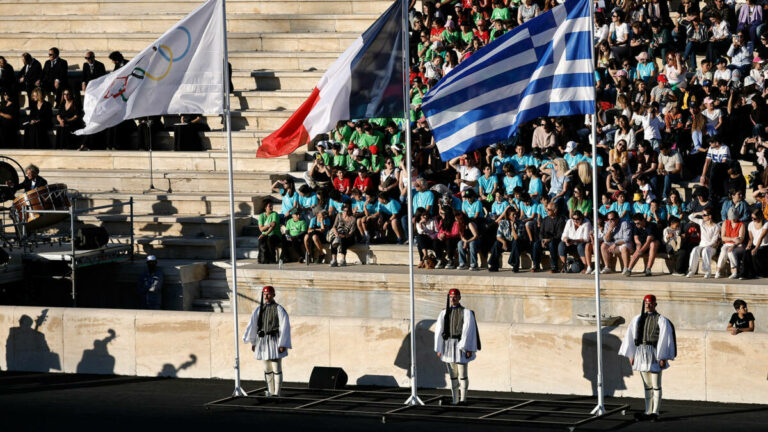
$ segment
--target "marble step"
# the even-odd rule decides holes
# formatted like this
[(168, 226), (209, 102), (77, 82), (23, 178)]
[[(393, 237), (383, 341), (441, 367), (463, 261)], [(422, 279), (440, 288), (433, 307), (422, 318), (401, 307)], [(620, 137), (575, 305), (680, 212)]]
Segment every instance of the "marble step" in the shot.
[(310, 92), (317, 84), (324, 72), (320, 71), (264, 70), (254, 70), (251, 75), (255, 81), (256, 90), (272, 90), (303, 91)]
[[(92, 15), (86, 14), (73, 15), (22, 15), (0, 16), (0, 25), (6, 33), (27, 33), (30, 29), (30, 22), (38, 23), (36, 30), (42, 33), (66, 33), (77, 34), (100, 33), (105, 35), (115, 33), (153, 33), (162, 34), (182, 19), (184, 14), (129, 14), (100, 15), (98, 20), (94, 20)], [(286, 14), (229, 14), (227, 21), (227, 29), (229, 33), (250, 32), (257, 28), (259, 32), (301, 33), (305, 32), (318, 33), (352, 32), (363, 33), (379, 16), (375, 14), (326, 14), (308, 15)]]
[[(145, 151), (88, 151), (82, 152), (71, 150), (4, 150), (3, 154), (17, 160), (23, 167), (33, 163), (45, 170), (49, 169), (88, 170), (149, 170), (149, 159)], [(154, 171), (213, 171), (226, 173), (228, 169), (227, 153), (218, 151), (204, 151), (200, 152), (154, 152), (152, 160)], [(246, 171), (252, 173), (271, 173), (292, 171), (297, 162), (303, 159), (305, 155), (296, 153), (281, 157), (266, 159), (256, 158), (256, 152), (234, 154), (233, 167), (235, 171)]]
[(201, 294), (201, 298), (210, 299), (220, 299), (229, 300), (231, 293), (227, 280), (217, 280), (205, 279), (200, 282)]
[(230, 301), (221, 299), (214, 299), (201, 298), (195, 299), (192, 303), (192, 311), (208, 312), (229, 313), (232, 311)]
[[(72, 51), (83, 52), (88, 49), (96, 51), (141, 51), (154, 42), (162, 33), (77, 33), (42, 33), (38, 32), (22, 33), (4, 33), (0, 34), (0, 51), (13, 50), (45, 50), (55, 45), (63, 52)], [(344, 51), (358, 37), (360, 33), (230, 33), (228, 37), (228, 48), (237, 51), (249, 50), (254, 51), (286, 51), (303, 52), (322, 51)]]
[[(40, 165), (42, 170), (41, 175), (51, 183), (62, 183), (67, 184), (69, 188), (84, 193), (118, 193), (139, 195), (149, 188), (150, 182), (148, 170), (119, 170), (97, 169), (90, 170), (82, 169), (53, 169)], [(227, 194), (229, 190), (228, 173), (224, 172), (185, 170), (175, 171), (154, 170), (153, 175), (153, 182), (156, 187), (162, 190), (161, 195), (170, 189), (172, 193), (200, 194), (202, 204), (206, 202), (202, 198), (210, 194)], [(270, 192), (271, 185), (270, 174), (260, 173), (237, 172), (234, 176), (234, 189), (236, 194), (250, 195), (255, 194), (263, 195)], [(238, 206), (243, 205), (242, 201)]]
[[(133, 236), (151, 236), (160, 237), (164, 236), (198, 238), (220, 237), (225, 238), (229, 236), (229, 217), (209, 215), (204, 216), (196, 215), (134, 215), (133, 222)], [(103, 226), (112, 235), (126, 236), (131, 234), (131, 223), (129, 214), (91, 214), (77, 216), (80, 222)], [(247, 224), (252, 220), (249, 216), (238, 216), (235, 221), (237, 234)]]
[[(0, 3), (0, 16), (27, 15), (58, 16), (65, 15), (142, 15), (150, 11), (154, 14), (185, 14), (190, 12), (202, 3), (198, 0), (167, 0), (160, 2), (149, 0), (41, 0)], [(391, 1), (379, 0), (288, 0), (284, 1), (264, 0), (229, 0), (226, 5), (228, 17), (234, 14), (374, 14), (380, 14), (391, 5)]]
[[(229, 214), (229, 197), (227, 193), (214, 194), (210, 193), (160, 193), (154, 192), (145, 194), (141, 193), (86, 192), (77, 197), (76, 206), (82, 209), (127, 202), (129, 199), (133, 198), (134, 204), (134, 214), (171, 215), (185, 214), (190, 215), (209, 215), (213, 214), (224, 215)], [(235, 216), (250, 216), (253, 212), (252, 195), (246, 194), (235, 194)], [(97, 211), (101, 213), (120, 214), (125, 215), (131, 213), (128, 206), (110, 208)]]

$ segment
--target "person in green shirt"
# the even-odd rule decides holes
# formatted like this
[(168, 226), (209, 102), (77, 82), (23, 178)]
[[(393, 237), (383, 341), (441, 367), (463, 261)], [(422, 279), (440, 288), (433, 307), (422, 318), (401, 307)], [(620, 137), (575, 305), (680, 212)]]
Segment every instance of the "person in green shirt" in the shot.
[(331, 166), (334, 168), (346, 168), (348, 161), (348, 155), (340, 153), (342, 149), (341, 145), (343, 144), (337, 142), (333, 144), (332, 148), (333, 152), (331, 159)]
[(364, 133), (363, 128), (366, 122), (362, 120), (355, 123), (355, 131), (351, 135), (347, 147), (349, 152), (357, 147), (357, 143), (360, 138)]
[(383, 133), (379, 131), (374, 129), (371, 124), (367, 124), (363, 126), (364, 134), (359, 138), (357, 142), (357, 146), (361, 149), (368, 149), (371, 153), (376, 154), (382, 147), (384, 137)]
[(420, 36), (421, 42), (417, 46), (417, 50), (418, 56), (421, 62), (431, 61), (435, 54), (432, 48), (432, 43), (430, 40), (429, 32), (423, 31)]
[(460, 24), (461, 29), (460, 36), (462, 40), (465, 47), (470, 46), (474, 38), (474, 34), (471, 27), (471, 23), (469, 21), (465, 21)]
[(493, 21), (493, 28), (490, 33), (490, 41), (493, 41), (498, 38), (504, 35), (505, 31), (504, 30), (502, 21), (497, 19), (497, 20)]
[(453, 20), (449, 20), (446, 24), (445, 30), (441, 33), (441, 39), (444, 45), (450, 48), (456, 47), (458, 42), (461, 40), (460, 35), (456, 28), (455, 22)]
[(348, 144), (351, 136), (354, 131), (354, 125), (352, 122), (344, 121), (343, 120), (338, 122), (335, 128), (331, 132), (331, 138), (333, 141), (342, 143), (346, 146)]
[(329, 145), (327, 141), (320, 141), (315, 144), (316, 150), (317, 150), (317, 154), (322, 160), (325, 166), (331, 166), (332, 158), (332, 154), (327, 151)]
[(511, 16), (509, 9), (506, 8), (501, 0), (493, 0), (493, 9), (491, 17), (491, 21), (501, 20), (502, 21), (510, 20)]
[(258, 261), (261, 264), (272, 264), (276, 263), (276, 251), (281, 239), (280, 234), (280, 222), (278, 213), (273, 211), (273, 202), (267, 201), (264, 205), (263, 212), (257, 216), (257, 223), (261, 233), (258, 238), (258, 250), (259, 248)]
[(285, 233), (283, 241), (283, 246), (281, 256), (282, 262), (290, 262), (296, 256), (300, 257), (300, 261), (303, 262), (305, 253), (303, 240), (308, 228), (307, 223), (301, 216), (298, 209), (291, 210), (291, 219), (287, 220), (285, 224)]
[(348, 161), (347, 171), (356, 171), (360, 169), (360, 167), (364, 167), (367, 169), (371, 169), (370, 152), (366, 150), (355, 149), (352, 154)]
[(373, 118), (369, 119), (369, 123), (375, 128), (380, 130), (384, 128), (389, 120), (390, 119), (386, 118), (382, 117), (383, 118)]

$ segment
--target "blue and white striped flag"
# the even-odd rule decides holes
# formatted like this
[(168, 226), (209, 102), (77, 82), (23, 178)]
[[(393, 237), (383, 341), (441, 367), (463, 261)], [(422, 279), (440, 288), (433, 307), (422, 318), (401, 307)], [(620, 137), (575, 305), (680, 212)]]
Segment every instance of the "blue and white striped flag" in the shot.
[(514, 134), (519, 124), (544, 116), (561, 116), (594, 113), (594, 75), (591, 42), (592, 19), (590, 15), (589, 0), (567, 0), (566, 2), (516, 28), (475, 53), (444, 77), (424, 98), (422, 109), (433, 132), (442, 159), (447, 160), (509, 138)]

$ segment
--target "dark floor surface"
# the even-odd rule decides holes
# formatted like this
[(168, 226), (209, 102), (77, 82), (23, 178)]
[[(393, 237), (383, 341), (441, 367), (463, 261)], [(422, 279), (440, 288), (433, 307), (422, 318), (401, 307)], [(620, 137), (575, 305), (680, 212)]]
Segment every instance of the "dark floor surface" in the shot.
[[(477, 422), (464, 423), (402, 419), (388, 419), (384, 425), (379, 417), (367, 417), (249, 411), (234, 409), (205, 409), (206, 402), (228, 397), (233, 391), (233, 381), (34, 373), (0, 372), (0, 431), (54, 430), (103, 431), (131, 430), (142, 432), (157, 430), (171, 431), (192, 430), (223, 430), (235, 427), (261, 431), (399, 431), (428, 431), (448, 428), (452, 431), (535, 430), (567, 430), (564, 428), (488, 425)], [(768, 405), (722, 404), (700, 402), (662, 401), (662, 421), (655, 423), (635, 423), (631, 414), (642, 405), (642, 400), (632, 399), (608, 398), (606, 404), (629, 404), (632, 409), (626, 416), (616, 414), (581, 427), (576, 430), (675, 431), (768, 431)], [(470, 392), (470, 397), (522, 398), (556, 400), (589, 401), (594, 399), (575, 396), (538, 395), (484, 392)], [(245, 390), (252, 390), (261, 386), (259, 382), (243, 382)], [(436, 390), (423, 390), (423, 396), (438, 394)], [(408, 393), (406, 389), (390, 390), (403, 393), (403, 402)]]

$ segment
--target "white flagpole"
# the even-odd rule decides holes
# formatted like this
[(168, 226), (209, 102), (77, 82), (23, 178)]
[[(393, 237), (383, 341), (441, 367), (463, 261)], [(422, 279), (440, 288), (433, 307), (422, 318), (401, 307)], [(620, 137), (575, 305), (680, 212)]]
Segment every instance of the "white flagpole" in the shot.
[(225, 124), (227, 135), (228, 174), (229, 190), (229, 231), (231, 266), (232, 268), (232, 305), (234, 332), (235, 354), (234, 370), (235, 374), (235, 384), (233, 396), (247, 396), (241, 386), (240, 375), (240, 362), (239, 339), (237, 282), (237, 275), (236, 271), (237, 267), (234, 198), (233, 163), (231, 124), (230, 97), (228, 55), (227, 31), (226, 18), (226, 0), (221, 0), (221, 9), (223, 24), (223, 51), (224, 55), (223, 64), (224, 94)]
[(401, 38), (403, 53), (403, 113), (405, 122), (407, 187), (408, 239), (409, 282), (410, 298), (410, 328), (411, 374), (411, 396), (406, 400), (405, 405), (424, 405), (417, 393), (416, 338), (415, 305), (414, 271), (413, 250), (414, 246), (413, 229), (412, 169), (411, 128), (410, 114), (409, 49), (409, 39), (408, 0), (400, 0), (402, 4), (402, 29)]
[[(591, 413), (600, 416), (605, 414), (604, 399), (603, 365), (602, 350), (601, 300), (600, 285), (600, 242), (598, 234), (598, 220), (599, 212), (597, 165), (597, 139), (596, 126), (598, 114), (597, 105), (596, 90), (593, 85), (593, 102), (595, 112), (592, 117), (591, 126), (592, 150), (592, 187), (594, 251), (595, 263), (594, 279), (595, 283), (596, 320), (597, 338), (596, 342), (597, 352), (597, 404)], [(589, 11), (591, 19), (590, 34), (590, 47), (592, 55), (592, 73), (594, 78), (595, 69), (594, 24), (594, 14), (595, 16), (594, 0), (589, 0)]]

